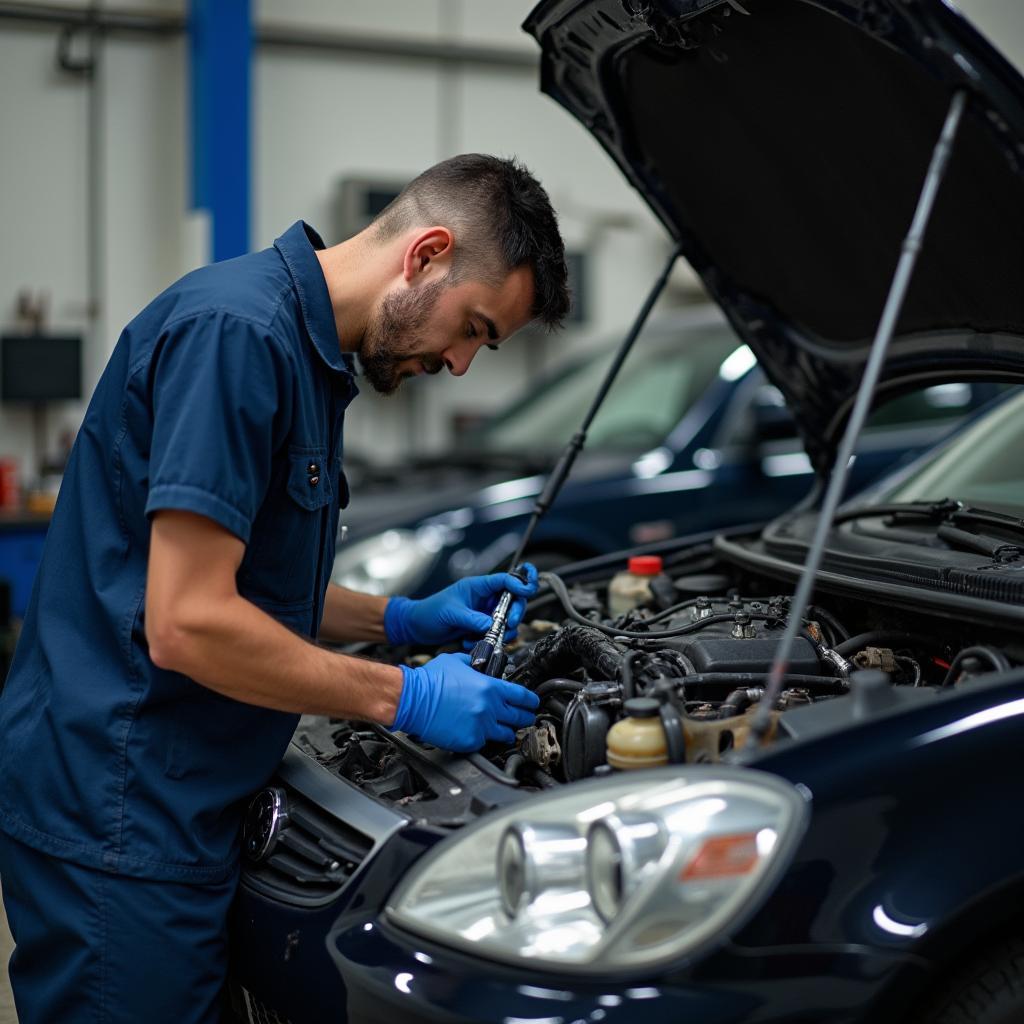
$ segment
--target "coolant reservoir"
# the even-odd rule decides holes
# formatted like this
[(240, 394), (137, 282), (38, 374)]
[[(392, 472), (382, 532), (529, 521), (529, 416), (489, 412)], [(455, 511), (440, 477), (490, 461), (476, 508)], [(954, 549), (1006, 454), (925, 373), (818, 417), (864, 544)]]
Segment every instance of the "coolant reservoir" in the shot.
[(613, 618), (633, 610), (651, 599), (650, 580), (662, 571), (662, 560), (660, 556), (634, 556), (629, 559), (627, 570), (616, 574), (610, 582), (608, 592), (609, 615)]
[(666, 765), (668, 760), (666, 739), (660, 716), (660, 706), (658, 701), (652, 698), (633, 698), (625, 702), (623, 706), (626, 716), (611, 727), (607, 735), (607, 761), (613, 768), (621, 770), (648, 768)]

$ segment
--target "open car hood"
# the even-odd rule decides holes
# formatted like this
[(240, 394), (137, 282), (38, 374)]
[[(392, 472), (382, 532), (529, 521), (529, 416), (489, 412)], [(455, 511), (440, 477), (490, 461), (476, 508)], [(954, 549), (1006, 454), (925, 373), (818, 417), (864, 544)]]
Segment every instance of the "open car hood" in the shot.
[(968, 89), (969, 101), (877, 392), (886, 397), (931, 383), (978, 378), (1024, 381), (1024, 79), (959, 15), (941, 0), (543, 0), (523, 25), (542, 45), (542, 87), (590, 130), (655, 212), (792, 408), (812, 462), (820, 474), (829, 470), (854, 398), (936, 140), (955, 90)]

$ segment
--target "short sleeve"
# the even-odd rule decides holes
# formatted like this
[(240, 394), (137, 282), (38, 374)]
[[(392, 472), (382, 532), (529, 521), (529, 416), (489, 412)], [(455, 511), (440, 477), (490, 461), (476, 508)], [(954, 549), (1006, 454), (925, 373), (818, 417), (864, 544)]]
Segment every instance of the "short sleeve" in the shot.
[(150, 374), (153, 420), (146, 516), (169, 509), (193, 512), (214, 520), (248, 544), (252, 522), (266, 494), (281, 418), (291, 390), (289, 364), (267, 331), (245, 320), (217, 311), (174, 324), (155, 350)]

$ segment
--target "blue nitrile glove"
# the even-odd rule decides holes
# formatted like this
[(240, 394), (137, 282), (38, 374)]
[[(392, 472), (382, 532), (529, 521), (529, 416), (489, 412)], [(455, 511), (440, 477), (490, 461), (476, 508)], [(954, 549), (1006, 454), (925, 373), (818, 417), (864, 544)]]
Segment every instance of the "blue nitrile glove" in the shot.
[(395, 718), (390, 728), (394, 731), (403, 731), (437, 747), (458, 752), (476, 751), (488, 741), (515, 742), (515, 730), (532, 725), (539, 702), (536, 695), (525, 687), (480, 673), (470, 667), (468, 654), (443, 654), (415, 669), (401, 665), (404, 681)]
[(528, 598), (536, 594), (538, 575), (533, 564), (524, 563), (528, 581), (524, 583), (507, 573), (468, 577), (425, 599), (415, 600), (404, 597), (392, 597), (385, 607), (384, 626), (388, 642), (392, 644), (441, 644), (454, 642), (467, 637), (479, 638), (490, 628), (492, 615), (502, 592), (507, 589), (517, 596), (510, 609), (505, 640), (514, 638)]

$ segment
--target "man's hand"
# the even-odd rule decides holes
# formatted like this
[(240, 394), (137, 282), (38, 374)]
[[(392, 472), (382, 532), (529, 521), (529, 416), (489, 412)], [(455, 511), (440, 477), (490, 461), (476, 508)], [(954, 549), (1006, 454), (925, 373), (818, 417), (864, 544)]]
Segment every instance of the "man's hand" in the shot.
[(423, 600), (395, 597), (388, 602), (384, 616), (384, 627), (390, 644), (443, 644), (481, 636), (490, 628), (492, 615), (502, 592), (507, 589), (517, 596), (510, 610), (506, 640), (514, 639), (528, 599), (536, 593), (538, 576), (536, 567), (526, 562), (527, 582), (523, 582), (508, 573), (497, 573), (485, 576), (468, 577)]
[(532, 725), (539, 702), (535, 693), (521, 686), (485, 675), (470, 668), (468, 654), (444, 654), (415, 669), (402, 666), (404, 682), (392, 729), (403, 731), (435, 746), (454, 751), (467, 752), (478, 750), (486, 741), (498, 741), (511, 745), (515, 740), (515, 730)]

